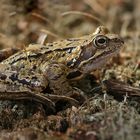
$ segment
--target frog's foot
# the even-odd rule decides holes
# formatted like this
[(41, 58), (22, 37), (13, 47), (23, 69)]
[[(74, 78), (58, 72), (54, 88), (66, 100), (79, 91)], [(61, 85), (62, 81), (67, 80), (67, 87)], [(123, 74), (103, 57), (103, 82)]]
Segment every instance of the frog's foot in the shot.
[(78, 101), (71, 97), (61, 95), (47, 94), (48, 95), (45, 94), (46, 97), (51, 100), (55, 102), (55, 103), (59, 101), (66, 102), (70, 103), (72, 107), (73, 106), (78, 106), (79, 105), (79, 101)]
[(21, 49), (15, 48), (5, 48), (7, 49), (0, 50), (0, 62), (12, 55), (19, 51)]
[(81, 90), (75, 87), (73, 87), (73, 91), (68, 93), (68, 95), (69, 97), (74, 99), (78, 101), (80, 105), (83, 104), (83, 103), (85, 100), (84, 92)]
[(48, 97), (44, 94), (42, 93), (35, 93), (37, 94), (33, 93), (30, 92), (30, 96), (28, 95), (27, 94), (27, 99), (30, 99), (38, 102), (41, 103), (46, 107), (50, 109), (54, 112), (56, 112), (55, 107), (55, 105), (54, 101), (50, 100), (52, 99)]

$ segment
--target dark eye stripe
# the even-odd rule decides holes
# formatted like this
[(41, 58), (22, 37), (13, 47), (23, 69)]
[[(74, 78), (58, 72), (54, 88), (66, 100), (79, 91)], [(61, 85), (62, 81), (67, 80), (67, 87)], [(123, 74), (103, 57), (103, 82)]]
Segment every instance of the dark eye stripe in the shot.
[(8, 77), (7, 76), (1, 73), (0, 74), (0, 79), (2, 80), (4, 80)]

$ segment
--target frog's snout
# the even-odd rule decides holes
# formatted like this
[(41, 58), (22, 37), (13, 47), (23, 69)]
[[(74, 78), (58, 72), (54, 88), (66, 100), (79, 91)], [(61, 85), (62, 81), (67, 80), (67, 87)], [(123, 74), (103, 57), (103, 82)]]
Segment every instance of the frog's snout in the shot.
[(120, 37), (119, 40), (123, 45), (124, 43), (124, 42), (123, 38)]

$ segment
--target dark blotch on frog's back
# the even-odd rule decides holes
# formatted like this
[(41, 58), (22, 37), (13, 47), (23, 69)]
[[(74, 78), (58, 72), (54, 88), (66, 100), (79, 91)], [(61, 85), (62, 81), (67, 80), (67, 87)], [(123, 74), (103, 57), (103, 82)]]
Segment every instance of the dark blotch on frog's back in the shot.
[(67, 75), (67, 79), (71, 79), (81, 76), (82, 73), (79, 71), (76, 71), (72, 72)]
[(53, 47), (53, 43), (48, 43), (50, 44), (46, 44), (48, 45), (46, 46)]
[(31, 81), (27, 81), (26, 79), (19, 79), (18, 74), (17, 73), (13, 73), (10, 77), (9, 75), (9, 79), (10, 79), (14, 82), (16, 82), (17, 80), (17, 82), (22, 84), (25, 85), (31, 85)]
[(81, 39), (75, 38), (69, 38), (71, 39), (67, 39), (67, 41), (79, 41)]
[(7, 76), (1, 73), (0, 74), (0, 79), (2, 80), (4, 80), (8, 77)]

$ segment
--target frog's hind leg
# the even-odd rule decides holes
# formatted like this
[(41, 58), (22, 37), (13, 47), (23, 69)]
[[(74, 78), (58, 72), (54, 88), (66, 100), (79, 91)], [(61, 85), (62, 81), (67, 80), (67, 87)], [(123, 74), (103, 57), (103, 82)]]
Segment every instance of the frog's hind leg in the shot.
[(14, 85), (4, 84), (0, 83), (0, 100), (12, 100), (10, 101), (15, 100), (13, 101), (20, 100), (26, 100), (35, 101), (42, 104), (47, 107), (51, 109), (55, 112), (55, 105), (53, 101), (52, 101), (46, 96), (40, 93), (36, 93), (29, 90), (31, 89), (22, 89), (22, 91), (18, 90), (20, 88), (19, 85)]
[(0, 50), (0, 62), (4, 60), (10, 56), (14, 54), (20, 50), (21, 49), (15, 48), (8, 48)]
[[(40, 103), (41, 103), (49, 108), (53, 108), (54, 110), (55, 106), (54, 103), (47, 97), (40, 93), (41, 92), (42, 84), (47, 84), (47, 82), (45, 81), (43, 81), (42, 77), (36, 77), (34, 76), (36, 75), (30, 75), (30, 77), (26, 77), (29, 76), (28, 69), (26, 75), (24, 75), (18, 73), (20, 72), (16, 71), (16, 67), (13, 66), (13, 67), (7, 64), (0, 64), (0, 100), (31, 100), (36, 101)], [(33, 79), (34, 77), (35, 77), (35, 79)]]

